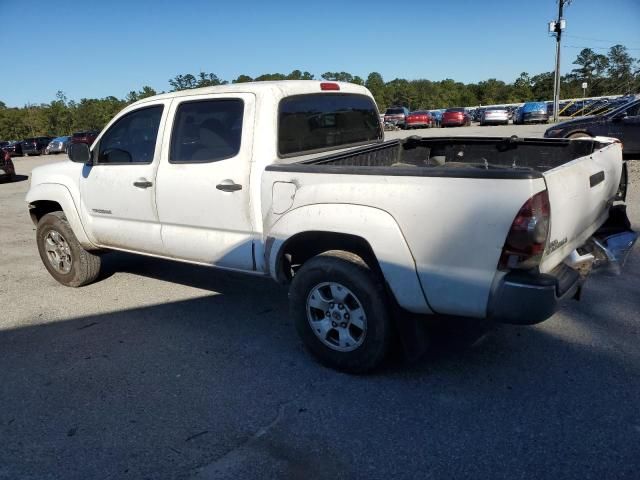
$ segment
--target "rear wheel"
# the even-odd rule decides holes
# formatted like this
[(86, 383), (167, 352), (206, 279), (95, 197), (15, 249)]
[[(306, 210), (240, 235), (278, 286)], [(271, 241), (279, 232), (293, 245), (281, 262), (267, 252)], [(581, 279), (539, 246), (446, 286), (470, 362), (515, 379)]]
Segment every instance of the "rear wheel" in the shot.
[(592, 137), (588, 134), (584, 132), (575, 132), (577, 133), (573, 133), (566, 138), (568, 138), (572, 139), (579, 138), (590, 138)]
[(392, 333), (387, 295), (379, 275), (374, 271), (357, 255), (343, 251), (327, 251), (305, 262), (293, 278), (289, 294), (291, 314), (298, 333), (305, 346), (322, 364), (335, 369), (352, 373), (362, 373), (372, 370), (382, 362), (388, 352)]
[(87, 251), (80, 245), (63, 212), (53, 212), (43, 216), (38, 223), (37, 230), (37, 243), (40, 256), (45, 267), (58, 282), (66, 286), (77, 287), (90, 283), (96, 279), (100, 271), (101, 260), (99, 256)]

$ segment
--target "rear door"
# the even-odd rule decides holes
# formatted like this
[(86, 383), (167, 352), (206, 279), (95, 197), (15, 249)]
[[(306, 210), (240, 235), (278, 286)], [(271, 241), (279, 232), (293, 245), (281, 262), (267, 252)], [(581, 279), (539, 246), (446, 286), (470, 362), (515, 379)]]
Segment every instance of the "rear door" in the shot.
[[(582, 245), (607, 218), (609, 207), (618, 189), (622, 168), (621, 144), (613, 142), (590, 155), (584, 156), (548, 171), (543, 174), (548, 190), (551, 212), (551, 221), (548, 245), (542, 260), (540, 268), (542, 272), (550, 271), (564, 259), (573, 250)], [(590, 139), (576, 139), (572, 142), (593, 141)]]
[(169, 115), (173, 120), (170, 134), (165, 135), (162, 163), (158, 173), (156, 198), (165, 252), (168, 256), (244, 271), (254, 270), (253, 251), (254, 229), (250, 212), (249, 181), (252, 153), (255, 95), (246, 93), (198, 95), (175, 98)]

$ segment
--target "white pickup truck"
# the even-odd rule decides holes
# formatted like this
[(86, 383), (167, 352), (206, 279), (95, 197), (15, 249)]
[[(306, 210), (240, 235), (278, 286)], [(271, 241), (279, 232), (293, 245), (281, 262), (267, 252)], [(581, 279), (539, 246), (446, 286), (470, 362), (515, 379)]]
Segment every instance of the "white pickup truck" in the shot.
[(355, 373), (372, 369), (383, 360), (403, 311), (416, 314), (460, 316), (523, 324), (540, 322), (552, 315), (560, 299), (577, 296), (583, 281), (594, 265), (620, 266), (636, 239), (625, 214), (626, 178), (620, 143), (612, 139), (428, 138), (413, 137), (385, 142), (376, 105), (368, 89), (353, 84), (313, 81), (290, 81), (237, 84), (168, 93), (130, 104), (109, 123), (90, 148), (83, 144), (71, 145), (70, 160), (34, 169), (26, 200), (37, 229), (37, 243), (44, 266), (63, 285), (78, 287), (98, 278), (102, 251), (120, 250), (265, 276), (290, 285), (290, 311), (305, 346), (327, 366)]

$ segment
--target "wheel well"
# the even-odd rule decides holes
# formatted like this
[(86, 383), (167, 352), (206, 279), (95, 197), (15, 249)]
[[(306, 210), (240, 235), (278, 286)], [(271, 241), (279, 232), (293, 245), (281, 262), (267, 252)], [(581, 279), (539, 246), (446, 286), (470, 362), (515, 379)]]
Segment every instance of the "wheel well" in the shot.
[(59, 211), (64, 211), (59, 203), (53, 201), (43, 200), (38, 200), (40, 201), (35, 201), (29, 204), (29, 212), (33, 223), (37, 225), (40, 219), (45, 215), (52, 212)]
[(309, 231), (296, 234), (285, 242), (280, 250), (276, 263), (276, 272), (278, 280), (287, 284), (292, 278), (297, 270), (304, 262), (317, 255), (330, 250), (341, 250), (353, 253), (361, 257), (369, 267), (381, 273), (377, 259), (369, 243), (361, 237), (353, 235), (333, 232)]
[(572, 131), (566, 135), (565, 134), (565, 138), (569, 138), (573, 135), (576, 134), (583, 134), (587, 135), (591, 137), (592, 136), (590, 132), (586, 131), (587, 130), (579, 129), (581, 130), (576, 130)]

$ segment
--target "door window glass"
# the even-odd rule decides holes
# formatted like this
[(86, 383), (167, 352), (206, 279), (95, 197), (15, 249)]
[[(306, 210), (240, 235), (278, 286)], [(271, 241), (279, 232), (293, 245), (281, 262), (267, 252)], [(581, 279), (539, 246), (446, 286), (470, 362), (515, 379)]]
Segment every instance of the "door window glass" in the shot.
[(151, 163), (153, 160), (158, 130), (164, 106), (158, 105), (134, 111), (120, 118), (103, 136), (100, 141), (98, 163), (119, 163)]
[(171, 163), (189, 163), (218, 161), (236, 156), (240, 150), (243, 119), (244, 104), (241, 99), (219, 99), (213, 100), (194, 101), (182, 103), (177, 110), (174, 122), (169, 159)]

